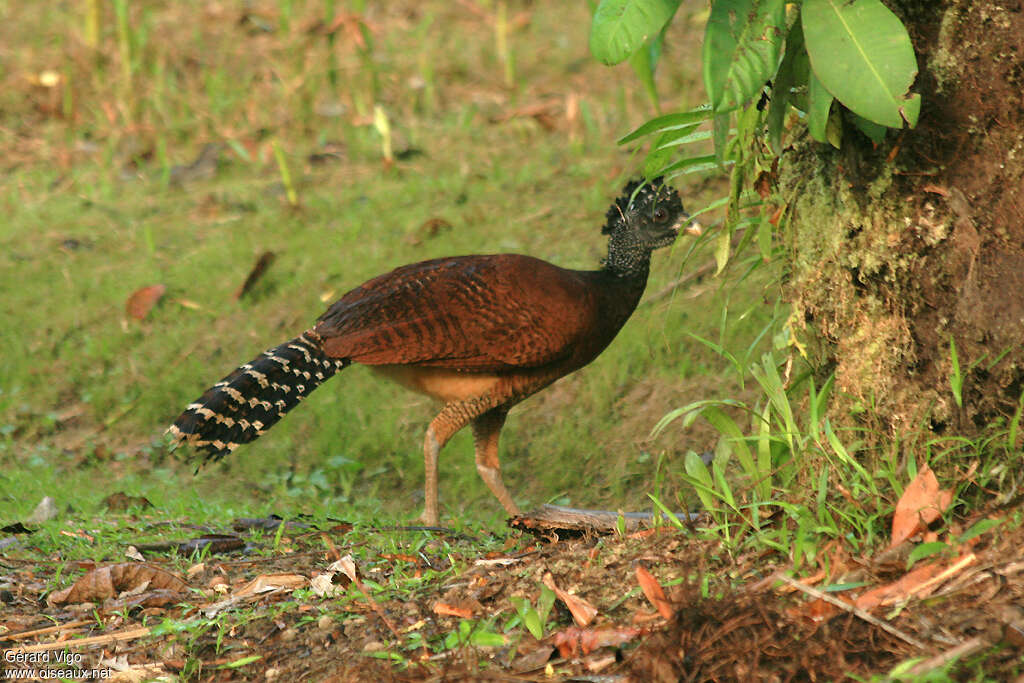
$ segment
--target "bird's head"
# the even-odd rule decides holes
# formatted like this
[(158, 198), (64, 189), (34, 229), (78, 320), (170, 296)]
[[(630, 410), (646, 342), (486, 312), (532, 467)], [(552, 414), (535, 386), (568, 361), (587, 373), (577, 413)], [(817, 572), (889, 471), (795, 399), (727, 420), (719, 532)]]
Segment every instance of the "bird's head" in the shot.
[(645, 267), (653, 250), (672, 244), (689, 217), (683, 208), (680, 196), (674, 188), (664, 184), (661, 176), (647, 182), (633, 180), (626, 184), (622, 194), (608, 210), (602, 233), (609, 236), (609, 253), (605, 266), (621, 274), (627, 274), (638, 267)]

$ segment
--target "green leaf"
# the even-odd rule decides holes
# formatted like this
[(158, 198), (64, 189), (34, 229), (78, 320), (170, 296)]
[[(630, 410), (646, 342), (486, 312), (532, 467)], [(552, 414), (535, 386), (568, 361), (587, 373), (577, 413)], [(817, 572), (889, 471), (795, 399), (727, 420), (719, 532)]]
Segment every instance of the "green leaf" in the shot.
[(769, 262), (772, 254), (772, 225), (768, 216), (762, 213), (756, 227), (757, 233), (756, 238), (761, 257), (765, 262)]
[(938, 554), (947, 554), (952, 550), (950, 546), (943, 542), (933, 542), (923, 543), (915, 547), (908, 555), (906, 567), (909, 570), (918, 560)]
[(802, 7), (803, 32), (813, 71), (826, 89), (851, 111), (873, 122), (894, 128), (901, 128), (905, 120), (912, 128), (916, 124), (920, 107), (920, 95), (908, 93), (918, 71), (915, 55), (906, 29), (898, 18), (878, 0), (806, 0)]
[(841, 149), (842, 133), (843, 129), (842, 116), (843, 110), (839, 108), (832, 108), (829, 113), (825, 134), (826, 139), (831, 145), (837, 149)]
[(964, 543), (993, 529), (1001, 525), (1004, 520), (1000, 519), (992, 519), (989, 518), (981, 520), (973, 525), (957, 538), (957, 543)]
[(537, 611), (542, 625), (546, 623), (551, 610), (556, 600), (556, 593), (546, 585), (541, 585), (540, 590), (540, 595), (538, 599), (536, 611)]
[(531, 634), (538, 640), (543, 637), (543, 622), (540, 615), (532, 606), (526, 598), (519, 596), (512, 596), (510, 599), (523, 624)]
[(592, 22), (590, 37), (590, 49), (595, 58), (607, 65), (622, 63), (636, 52), (651, 38), (657, 35), (674, 14), (681, 0), (602, 0), (595, 11)]
[(366, 653), (370, 658), (385, 659), (390, 660), (399, 664), (406, 663), (407, 659), (399, 653), (392, 652), (385, 650), (377, 651)]
[(773, 83), (767, 117), (768, 138), (773, 150), (778, 155), (781, 151), (781, 137), (785, 118), (792, 95), (792, 88), (803, 83), (797, 80), (800, 76), (797, 66), (801, 56), (805, 55), (805, 50), (802, 32), (798, 19), (787, 36), (784, 56)]
[(201, 622), (195, 621), (180, 621), (172, 619), (165, 619), (150, 629), (150, 634), (156, 636), (163, 636), (177, 633), (186, 632), (196, 629), (205, 628)]
[(723, 167), (727, 159), (727, 151), (729, 140), (731, 114), (727, 113), (723, 114), (715, 114), (712, 125), (713, 139), (713, 145), (716, 159), (719, 165)]
[(671, 22), (667, 22), (657, 36), (646, 43), (628, 59), (631, 66), (643, 85), (656, 111), (660, 111), (660, 100), (657, 90), (655, 79), (656, 68), (662, 52), (665, 35)]
[(716, 276), (722, 272), (728, 263), (730, 255), (731, 239), (731, 235), (729, 230), (721, 229), (716, 240), (714, 255), (716, 263), (716, 269), (715, 274)]
[(693, 157), (680, 160), (663, 169), (661, 173), (669, 179), (684, 174), (701, 172), (720, 168), (714, 155), (707, 155), (705, 156)]
[(843, 592), (871, 585), (868, 581), (858, 581), (856, 582), (849, 582), (830, 584), (822, 587), (822, 591), (828, 593), (839, 592)]
[(692, 124), (697, 123), (711, 118), (712, 114), (709, 106), (703, 106), (688, 112), (679, 112), (657, 117), (648, 121), (627, 135), (618, 140), (617, 144), (625, 144), (650, 134), (688, 127)]
[(656, 497), (649, 493), (648, 496), (659, 510), (663, 514), (667, 517), (672, 525), (681, 530), (685, 528), (684, 524), (675, 513), (670, 510)]
[(216, 667), (219, 669), (235, 669), (240, 668), (254, 662), (259, 661), (263, 657), (260, 655), (250, 655)]
[(864, 118), (850, 111), (849, 115), (855, 126), (870, 139), (875, 143), (879, 143), (883, 141), (888, 129), (887, 127)]
[(759, 94), (764, 86), (776, 73), (786, 28), (784, 0), (718, 0), (713, 3), (705, 34), (703, 49), (703, 69), (705, 85), (713, 108), (718, 112), (730, 111), (744, 104)]
[(470, 638), (469, 643), (477, 647), (500, 647), (506, 644), (506, 640), (504, 636), (495, 632), (481, 629), (473, 632)]
[(715, 506), (715, 499), (712, 493), (714, 489), (710, 473), (700, 456), (691, 450), (687, 452), (684, 461), (685, 470), (691, 479), (704, 510), (712, 510)]
[(757, 422), (758, 426), (756, 440), (757, 452), (756, 471), (747, 473), (753, 481), (753, 485), (759, 496), (760, 500), (769, 500), (771, 493), (772, 455), (772, 442), (771, 403), (766, 403), (762, 409), (760, 418)]
[(539, 615), (534, 609), (530, 608), (524, 612), (522, 616), (524, 624), (532, 635), (539, 640), (543, 637), (543, 627)]
[(660, 109), (660, 101), (656, 86), (655, 77), (655, 70), (656, 60), (651, 60), (654, 52), (653, 45), (646, 45), (641, 49), (636, 51), (629, 59), (630, 65), (641, 82), (656, 111)]
[(954, 339), (951, 334), (950, 341), (951, 371), (949, 380), (954, 398), (958, 407), (962, 407), (962, 397), (963, 377), (961, 373), (957, 350)]
[(813, 72), (809, 75), (808, 92), (808, 100), (807, 123), (809, 132), (813, 139), (819, 142), (827, 142), (826, 131), (830, 108), (834, 98), (825, 88)]
[(729, 415), (716, 406), (709, 406), (704, 408), (701, 414), (724, 438), (732, 451), (739, 460), (743, 471), (748, 473), (756, 471), (755, 461), (741, 429)]
[(645, 161), (644, 170), (644, 177), (650, 179), (662, 174), (666, 166), (676, 151), (678, 139), (688, 137), (699, 124), (692, 124), (689, 126), (664, 132), (654, 144)]
[(709, 130), (696, 130), (696, 125), (691, 129), (692, 133), (685, 130), (681, 132), (677, 132), (667, 141), (663, 144), (657, 145), (657, 149), (662, 149), (681, 146), (687, 144), (709, 140), (711, 139), (713, 133)]
[(1017, 446), (1017, 440), (1022, 418), (1022, 414), (1024, 414), (1024, 391), (1018, 401), (1018, 405), (1010, 422), (1007, 434), (1006, 445), (1011, 451), (1016, 450)]

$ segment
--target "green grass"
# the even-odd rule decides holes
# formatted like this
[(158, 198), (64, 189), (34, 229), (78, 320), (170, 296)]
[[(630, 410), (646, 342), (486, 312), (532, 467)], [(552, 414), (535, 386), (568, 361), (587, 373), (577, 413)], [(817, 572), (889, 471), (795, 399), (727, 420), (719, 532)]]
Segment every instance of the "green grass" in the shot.
[[(527, 24), (509, 21), (504, 54), (497, 54), (484, 20), (440, 3), (410, 10), (371, 8), (364, 17), (372, 39), (361, 49), (343, 27), (332, 41), (317, 30), (325, 4), (292, 2), (240, 17), (219, 8), (127, 3), (100, 17), (101, 47), (94, 53), (82, 45), (86, 19), (70, 6), (48, 17), (18, 5), (0, 37), (21, 47), (6, 73), (3, 105), (19, 114), (0, 134), (13, 174), (0, 192), (5, 221), (0, 228), (0, 340), (11, 353), (0, 371), (0, 462), (35, 464), (0, 474), (0, 510), (5, 518), (26, 514), (44, 493), (97, 500), (117, 489), (160, 497), (167, 489), (267, 511), (324, 510), (406, 516), (418, 511), (422, 475), (421, 440), (433, 406), (356, 368), (344, 371), (262, 439), (192, 479), (191, 467), (165, 456), (160, 433), (188, 401), (240, 363), (306, 328), (331, 300), (368, 278), (408, 262), (451, 254), (511, 251), (532, 254), (569, 267), (594, 268), (604, 251), (603, 212), (638, 164), (610, 142), (644, 118), (650, 105), (627, 71), (608, 71), (588, 60), (585, 31), (561, 31), (565, 21), (586, 22), (583, 6), (565, 14), (533, 11)], [(742, 351), (772, 319), (772, 312), (758, 306), (770, 276), (737, 284), (734, 274), (643, 306), (599, 361), (513, 411), (501, 445), (506, 479), (524, 507), (551, 500), (581, 505), (646, 506), (659, 456), (678, 463), (687, 449), (709, 449), (708, 433), (693, 435), (674, 430), (649, 440), (650, 429), (664, 413), (700, 394), (738, 388), (724, 360), (686, 335), (690, 331)], [(441, 458), (442, 498), (448, 513), (497, 520), (500, 511), (475, 475), (468, 432), (454, 439)], [(656, 257), (650, 293), (711, 259), (711, 249), (682, 243)], [(171, 185), (172, 166), (192, 163), (204, 143), (227, 142), (216, 175)], [(125, 321), (124, 302), (139, 286), (166, 284), (168, 293), (144, 322)], [(387, 166), (369, 104), (375, 101), (388, 113), (396, 153), (413, 147), (421, 153)], [(238, 302), (232, 296), (258, 255), (269, 248), (278, 258), (250, 295)], [(723, 194), (718, 182), (682, 188), (694, 209)], [(412, 239), (432, 217), (453, 226), (435, 237)], [(551, 101), (554, 124), (516, 112)], [(314, 165), (308, 158), (331, 142), (341, 159)], [(665, 74), (670, 91), (692, 90), (692, 76)], [(60, 73), (62, 84), (52, 89), (36, 83), (46, 69)], [(445, 49), (439, 27), (459, 35), (459, 49)], [(568, 93), (579, 101), (578, 116), (565, 118)], [(506, 66), (514, 55), (514, 83), (506, 84)]]

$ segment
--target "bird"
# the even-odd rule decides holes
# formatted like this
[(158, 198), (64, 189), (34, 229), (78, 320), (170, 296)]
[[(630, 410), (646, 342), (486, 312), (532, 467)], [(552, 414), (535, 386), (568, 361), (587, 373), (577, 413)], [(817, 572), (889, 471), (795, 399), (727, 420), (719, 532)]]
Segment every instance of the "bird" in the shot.
[(168, 429), (172, 447), (189, 443), (206, 461), (217, 460), (261, 436), (322, 383), (351, 364), (361, 364), (406, 387), (439, 400), (440, 407), (424, 435), (424, 509), (420, 519), (429, 526), (439, 524), (437, 473), (439, 452), (456, 432), (471, 425), (478, 474), (511, 517), (521, 513), (502, 480), (498, 455), (498, 437), (511, 407), (593, 361), (611, 342), (638, 305), (648, 280), (652, 251), (673, 244), (688, 219), (678, 192), (659, 178), (629, 181), (606, 213), (602, 234), (608, 237), (607, 255), (596, 270), (569, 270), (525, 254), (479, 254), (433, 259), (406, 265), (371, 279), (345, 294), (325, 311), (309, 329), (238, 367), (188, 405)]

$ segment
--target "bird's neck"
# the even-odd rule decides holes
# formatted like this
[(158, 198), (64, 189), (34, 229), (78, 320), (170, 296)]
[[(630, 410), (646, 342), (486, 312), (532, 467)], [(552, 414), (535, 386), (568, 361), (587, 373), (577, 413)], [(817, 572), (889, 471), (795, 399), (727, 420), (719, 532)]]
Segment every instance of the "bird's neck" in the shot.
[(615, 262), (610, 258), (604, 261), (598, 275), (604, 282), (603, 286), (605, 315), (617, 319), (621, 318), (622, 324), (630, 316), (638, 304), (647, 284), (651, 255), (647, 253), (636, 259), (625, 262)]
[(632, 280), (638, 280), (645, 284), (649, 272), (651, 256), (649, 251), (641, 249), (614, 249), (610, 248), (606, 259), (602, 260), (602, 269), (607, 272), (617, 277)]
[(646, 282), (650, 265), (651, 251), (636, 240), (633, 234), (622, 232), (616, 232), (610, 237), (608, 245), (608, 254), (602, 263), (602, 268), (618, 277), (633, 279), (639, 278), (642, 282)]

